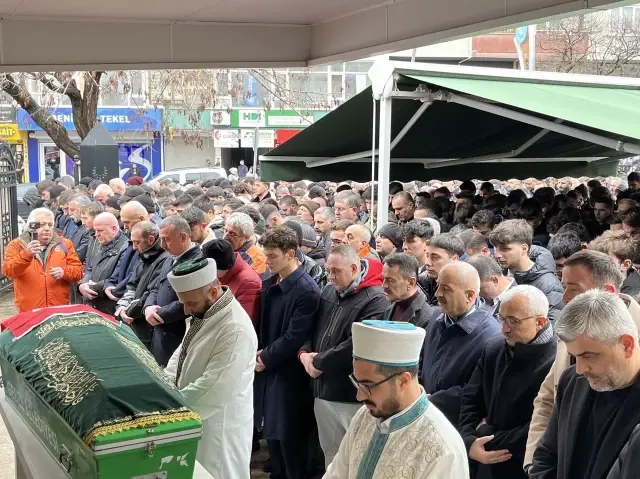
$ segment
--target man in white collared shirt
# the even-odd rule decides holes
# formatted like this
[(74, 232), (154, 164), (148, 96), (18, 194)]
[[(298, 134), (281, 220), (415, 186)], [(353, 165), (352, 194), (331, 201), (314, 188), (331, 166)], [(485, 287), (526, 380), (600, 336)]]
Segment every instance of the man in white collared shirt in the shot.
[(488, 308), (491, 308), (495, 316), (498, 311), (502, 296), (510, 289), (516, 285), (514, 277), (504, 276), (501, 267), (493, 257), (482, 255), (469, 257), (466, 261), (477, 270), (480, 278), (480, 295), (485, 301)]

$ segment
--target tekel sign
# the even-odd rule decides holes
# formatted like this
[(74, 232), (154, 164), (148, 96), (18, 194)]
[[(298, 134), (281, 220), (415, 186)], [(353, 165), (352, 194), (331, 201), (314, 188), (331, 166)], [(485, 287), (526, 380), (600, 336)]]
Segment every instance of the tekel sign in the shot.
[(239, 126), (245, 128), (262, 127), (266, 127), (266, 116), (264, 110), (238, 110), (239, 118)]

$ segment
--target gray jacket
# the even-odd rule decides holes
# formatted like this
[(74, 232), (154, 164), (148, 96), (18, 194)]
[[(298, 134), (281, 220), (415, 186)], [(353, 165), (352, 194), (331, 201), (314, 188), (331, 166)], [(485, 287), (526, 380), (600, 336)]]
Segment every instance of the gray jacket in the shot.
[[(426, 295), (420, 287), (418, 287), (416, 297), (405, 311), (403, 315), (402, 321), (408, 322), (422, 328), (426, 327), (428, 322), (434, 315), (437, 309), (429, 304)], [(385, 311), (381, 320), (389, 321), (393, 320), (396, 303), (392, 303)]]
[(83, 298), (84, 304), (90, 305), (103, 312), (109, 314), (115, 314), (116, 304), (104, 294), (104, 284), (111, 276), (128, 245), (128, 239), (121, 231), (115, 239), (103, 247), (94, 237), (90, 242), (87, 253), (84, 270), (84, 275), (79, 284), (86, 283), (92, 281), (97, 284), (92, 288), (98, 292), (98, 296), (92, 300)]
[(533, 267), (527, 271), (518, 272), (520, 271), (513, 272), (513, 277), (518, 285), (530, 285), (535, 287), (542, 291), (546, 296), (549, 302), (549, 319), (553, 320), (557, 318), (564, 305), (562, 299), (564, 290), (562, 284), (555, 274), (555, 262), (551, 253), (547, 249), (532, 244), (529, 255), (531, 260), (535, 263)]

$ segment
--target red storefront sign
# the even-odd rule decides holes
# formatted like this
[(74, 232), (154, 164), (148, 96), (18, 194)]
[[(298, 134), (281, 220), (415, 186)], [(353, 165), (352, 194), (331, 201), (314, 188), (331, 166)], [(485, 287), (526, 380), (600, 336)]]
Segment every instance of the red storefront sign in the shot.
[(275, 147), (279, 146), (296, 135), (303, 130), (299, 129), (281, 129), (276, 131), (275, 138)]

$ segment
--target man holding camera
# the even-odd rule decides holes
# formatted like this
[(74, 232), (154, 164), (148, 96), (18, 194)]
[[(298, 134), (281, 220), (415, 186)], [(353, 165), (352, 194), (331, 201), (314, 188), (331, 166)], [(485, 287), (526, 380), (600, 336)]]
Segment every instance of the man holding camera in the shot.
[(130, 326), (147, 348), (151, 351), (152, 327), (147, 323), (143, 310), (143, 306), (149, 294), (149, 290), (159, 277), (162, 267), (170, 256), (162, 247), (159, 237), (159, 227), (148, 221), (142, 221), (131, 228), (131, 240), (133, 248), (139, 253), (139, 258), (132, 275), (126, 286), (126, 291), (121, 299), (117, 303), (115, 316)]
[(19, 313), (45, 307), (68, 305), (70, 300), (70, 285), (80, 280), (83, 272), (82, 265), (71, 241), (56, 234), (54, 228), (54, 214), (47, 208), (36, 208), (30, 214), (28, 220), (28, 230), (19, 237), (8, 244), (2, 269), (4, 275), (14, 280), (15, 302)]

